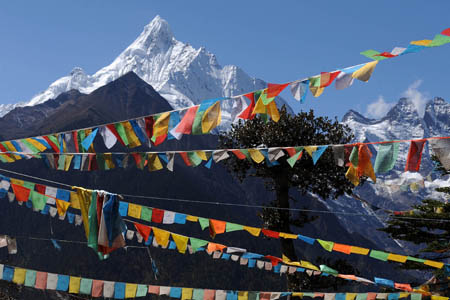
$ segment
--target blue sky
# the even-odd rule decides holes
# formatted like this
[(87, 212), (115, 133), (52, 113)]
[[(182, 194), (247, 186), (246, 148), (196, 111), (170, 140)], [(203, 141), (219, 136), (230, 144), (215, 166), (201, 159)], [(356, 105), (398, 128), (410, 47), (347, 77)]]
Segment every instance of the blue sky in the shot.
[[(82, 67), (89, 75), (109, 63), (139, 35), (145, 25), (158, 14), (168, 21), (176, 38), (197, 47), (203, 46), (216, 55), (220, 64), (236, 64), (249, 74), (270, 82), (284, 82), (368, 61), (360, 52), (369, 49), (389, 51), (396, 46), (406, 46), (410, 41), (430, 38), (450, 26), (448, 14), (450, 10), (450, 1), (383, 1), (283, 1), (202, 1), (154, 1), (43, 0), (39, 1), (1, 1), (0, 9), (0, 103), (13, 103), (19, 101), (26, 101), (60, 77), (66, 75), (76, 66)], [(357, 82), (351, 87), (340, 92), (330, 87), (318, 98), (308, 97), (306, 103), (300, 106), (287, 92), (283, 94), (294, 108), (306, 110), (313, 108), (318, 114), (340, 117), (351, 108), (373, 116), (381, 116), (389, 106), (405, 93), (414, 98), (419, 105), (423, 105), (425, 99), (438, 96), (450, 101), (449, 73), (450, 69), (450, 44), (439, 48), (428, 49), (419, 53), (383, 61), (378, 65), (372, 78), (368, 83)]]

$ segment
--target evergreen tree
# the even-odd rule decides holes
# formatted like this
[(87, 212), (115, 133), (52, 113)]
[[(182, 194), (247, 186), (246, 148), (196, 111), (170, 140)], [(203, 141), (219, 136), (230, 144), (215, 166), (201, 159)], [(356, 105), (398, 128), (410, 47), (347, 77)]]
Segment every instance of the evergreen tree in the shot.
[[(314, 218), (304, 214), (294, 216), (289, 210), (292, 201), (296, 200), (289, 196), (290, 189), (296, 189), (303, 194), (312, 193), (324, 199), (336, 198), (346, 193), (351, 194), (354, 187), (345, 177), (346, 168), (337, 166), (334, 160), (332, 151), (327, 150), (323, 154), (314, 166), (312, 159), (305, 154), (291, 167), (287, 160), (290, 157), (286, 154), (277, 160), (277, 164), (271, 164), (267, 161), (258, 164), (249, 159), (241, 160), (234, 156), (225, 161), (226, 168), (241, 181), (249, 177), (259, 177), (265, 181), (267, 189), (275, 192), (276, 198), (268, 205), (280, 209), (264, 209), (261, 215), (264, 222), (264, 226), (272, 230), (289, 233), (291, 232), (291, 226), (301, 226)], [(276, 122), (269, 121), (263, 116), (232, 125), (230, 131), (220, 134), (220, 148), (255, 148), (259, 146), (270, 147), (285, 147), (314, 145), (347, 144), (352, 140), (353, 136), (349, 127), (326, 117), (316, 117), (312, 110), (294, 115), (288, 113), (284, 106), (280, 112), (280, 120)], [(304, 289), (312, 286), (309, 278), (300, 273), (288, 275), (288, 289)], [(283, 254), (292, 261), (299, 261), (296, 253), (292, 239), (280, 239)]]

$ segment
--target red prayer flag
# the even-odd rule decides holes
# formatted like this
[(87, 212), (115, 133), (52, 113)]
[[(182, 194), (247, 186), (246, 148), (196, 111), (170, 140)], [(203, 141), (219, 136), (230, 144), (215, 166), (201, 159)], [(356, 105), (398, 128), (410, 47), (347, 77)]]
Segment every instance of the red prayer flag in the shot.
[(58, 146), (55, 144), (53, 142), (48, 136), (42, 136), (45, 141), (47, 141), (47, 142), (51, 147), (54, 151), (54, 152), (59, 153), (60, 150)]
[(39, 184), (35, 184), (35, 191), (41, 194), (44, 194), (45, 196), (46, 186)]
[(24, 202), (28, 201), (31, 190), (29, 189), (19, 185), (13, 184), (11, 184), (13, 191), (18, 202), (19, 201)]
[(152, 211), (152, 222), (157, 223), (162, 223), (162, 222), (164, 215), (164, 210), (159, 209), (155, 208), (153, 208)]
[(156, 146), (164, 142), (164, 141), (167, 137), (167, 134), (163, 134), (165, 135), (161, 135), (157, 137), (156, 138), (154, 144)]
[(261, 292), (259, 295), (259, 299), (262, 300), (270, 300), (271, 296), (271, 293), (269, 292)]
[(296, 152), (295, 148), (291, 147), (288, 147), (283, 149), (288, 153), (290, 157), (294, 156), (296, 153)]
[(422, 155), (423, 150), (426, 140), (424, 139), (422, 140), (412, 140), (410, 146), (406, 163), (405, 170), (406, 171), (418, 172), (420, 168), (420, 166)]
[(250, 93), (245, 95), (244, 96), (248, 98), (251, 102), (248, 106), (238, 117), (238, 118), (250, 120), (254, 118), (255, 116), (256, 115), (252, 115), (252, 113), (254, 109), (255, 106), (254, 93)]
[(266, 258), (270, 260), (273, 266), (279, 265), (277, 264), (280, 262), (282, 262), (282, 259), (280, 258), (269, 255), (267, 255), (263, 257)]
[(187, 134), (191, 134), (193, 122), (194, 122), (197, 111), (199, 107), (200, 106), (194, 106), (190, 108), (189, 108), (186, 113), (177, 126), (175, 131), (179, 133)]
[(180, 152), (179, 154), (182, 158), (184, 162), (187, 166), (191, 166), (191, 164), (186, 152)]
[(151, 228), (152, 227), (137, 223), (134, 223), (134, 225), (136, 229), (141, 235), (144, 239), (146, 241), (148, 240), (151, 230)]
[(277, 96), (291, 83), (281, 84), (276, 84), (268, 83), (267, 94), (267, 98), (272, 98)]
[(444, 30), (440, 33), (443, 35), (450, 36), (450, 28), (448, 28)]
[(241, 160), (246, 158), (245, 154), (244, 154), (239, 150), (231, 150), (232, 153), (236, 155), (237, 158)]
[(382, 56), (388, 58), (396, 57), (398, 55), (395, 55), (389, 52), (382, 52), (382, 53), (374, 55), (375, 56)]
[(367, 292), (367, 298), (365, 299), (370, 300), (376, 300), (377, 293), (369, 292), (368, 294)]
[(266, 229), (262, 229), (262, 233), (267, 236), (273, 238), (279, 238), (279, 232), (274, 231)]
[(99, 169), (98, 166), (96, 158), (96, 154), (89, 154), (88, 157), (89, 155), (89, 160), (88, 171), (98, 170)]
[(412, 292), (413, 290), (410, 284), (394, 283), (394, 287), (397, 289), (399, 289), (407, 291)]

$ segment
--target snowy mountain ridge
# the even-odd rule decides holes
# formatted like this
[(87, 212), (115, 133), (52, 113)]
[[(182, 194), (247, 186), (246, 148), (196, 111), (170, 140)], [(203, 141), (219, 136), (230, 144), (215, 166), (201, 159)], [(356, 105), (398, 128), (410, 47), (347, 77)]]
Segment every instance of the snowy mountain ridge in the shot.
[[(131, 71), (148, 83), (169, 102), (174, 109), (191, 106), (197, 104), (201, 101), (207, 99), (236, 95), (267, 87), (267, 84), (263, 80), (252, 78), (237, 66), (229, 65), (222, 67), (218, 64), (215, 55), (209, 52), (203, 47), (196, 49), (189, 45), (175, 39), (167, 22), (157, 15), (144, 29), (134, 42), (129, 46), (109, 65), (101, 69), (92, 75), (87, 74), (80, 68), (74, 68), (70, 74), (55, 81), (44, 91), (40, 93), (24, 104), (12, 104), (0, 107), (0, 116), (4, 115), (13, 108), (19, 106), (32, 106), (55, 98), (61, 93), (74, 89), (87, 94)], [(223, 126), (229, 122), (232, 102), (227, 100), (223, 105)]]

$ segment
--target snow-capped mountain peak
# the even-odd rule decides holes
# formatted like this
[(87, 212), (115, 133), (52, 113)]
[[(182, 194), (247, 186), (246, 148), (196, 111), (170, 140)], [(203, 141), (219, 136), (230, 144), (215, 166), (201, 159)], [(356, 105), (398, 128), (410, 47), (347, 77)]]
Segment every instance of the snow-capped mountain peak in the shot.
[[(148, 83), (165, 98), (174, 109), (191, 106), (207, 99), (222, 97), (226, 97), (264, 88), (268, 85), (262, 80), (252, 78), (237, 66), (221, 66), (218, 62), (216, 56), (208, 51), (203, 47), (196, 49), (190, 45), (176, 40), (167, 21), (157, 15), (143, 30), (133, 43), (129, 46), (109, 65), (101, 69), (92, 75), (87, 74), (79, 67), (73, 69), (70, 74), (55, 81), (44, 91), (35, 96), (25, 105), (30, 106), (42, 103), (57, 96), (62, 93), (72, 89), (76, 89), (87, 94), (131, 71)], [(231, 103), (224, 103), (223, 125), (226, 126), (229, 121)], [(0, 115), (4, 115), (7, 111), (0, 111)]]

